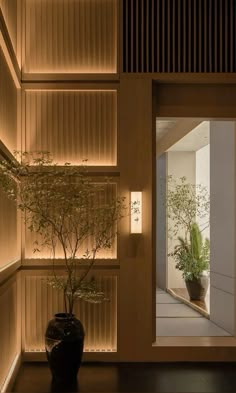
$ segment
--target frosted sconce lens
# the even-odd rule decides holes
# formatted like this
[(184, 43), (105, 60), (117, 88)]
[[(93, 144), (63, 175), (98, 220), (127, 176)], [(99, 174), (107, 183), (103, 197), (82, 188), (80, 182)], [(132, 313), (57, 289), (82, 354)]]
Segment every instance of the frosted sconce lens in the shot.
[(138, 234), (142, 233), (142, 192), (131, 192), (131, 233), (136, 234), (134, 233)]

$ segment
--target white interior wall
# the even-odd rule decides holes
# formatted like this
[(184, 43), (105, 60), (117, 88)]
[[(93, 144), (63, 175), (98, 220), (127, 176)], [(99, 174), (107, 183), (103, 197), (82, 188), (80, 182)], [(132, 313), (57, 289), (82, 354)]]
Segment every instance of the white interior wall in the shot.
[[(210, 197), (210, 144), (207, 144), (207, 145), (200, 149), (196, 151), (196, 184), (200, 184), (206, 188), (208, 192), (208, 193)], [(196, 220), (202, 231), (203, 238), (207, 238), (210, 239), (210, 223), (206, 224), (206, 219), (202, 219), (198, 217), (197, 218)], [(208, 288), (207, 295), (205, 296), (209, 297), (210, 295), (210, 284)], [(210, 122), (208, 122), (209, 132), (210, 134)], [(210, 303), (209, 305), (209, 312), (210, 310)], [(209, 216), (209, 221), (210, 221), (210, 217)]]
[[(199, 184), (203, 186), (207, 189), (209, 196), (210, 194), (210, 146), (209, 144), (196, 151), (196, 184)], [(203, 237), (206, 238), (210, 238), (210, 226), (206, 227), (206, 219), (202, 219), (198, 217), (197, 218), (197, 222), (199, 225), (201, 229), (205, 228), (202, 232)]]
[(210, 288), (211, 294), (210, 303), (211, 313), (210, 317), (212, 321), (232, 334), (234, 334), (234, 322), (235, 306), (234, 301), (235, 269), (235, 123), (231, 121), (212, 121), (210, 124), (210, 149), (211, 183), (210, 181), (211, 197), (210, 224), (211, 230), (211, 277)]
[(163, 153), (160, 157), (157, 158), (156, 165), (157, 187), (157, 210), (156, 223), (157, 227), (156, 236), (156, 283), (159, 288), (166, 290), (167, 284), (167, 257), (166, 253), (167, 243), (167, 228), (166, 209), (165, 205), (166, 199), (166, 184), (167, 180), (166, 176), (167, 168), (167, 153)]

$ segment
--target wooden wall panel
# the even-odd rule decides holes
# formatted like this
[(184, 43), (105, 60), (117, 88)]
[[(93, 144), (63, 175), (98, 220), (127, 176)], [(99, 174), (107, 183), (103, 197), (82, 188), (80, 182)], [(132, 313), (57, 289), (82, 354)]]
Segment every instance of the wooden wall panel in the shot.
[(1, 47), (0, 49), (0, 139), (10, 151), (17, 150), (17, 90), (6, 62)]
[(25, 57), (23, 61), (23, 72), (69, 73), (117, 73), (117, 30), (118, 0), (46, 0), (25, 0)]
[(13, 362), (20, 351), (17, 334), (17, 289), (16, 276), (15, 276), (0, 288), (0, 313), (1, 317), (0, 326), (0, 365), (1, 363), (0, 372), (0, 391), (2, 391), (2, 387), (9, 372)]
[(155, 320), (155, 274), (152, 274), (152, 266), (153, 256), (156, 252), (155, 246), (156, 242), (155, 228), (152, 223), (155, 219), (155, 191), (152, 187), (155, 176), (154, 166), (155, 150), (154, 129), (152, 133), (152, 79), (138, 78), (123, 78), (120, 83), (120, 132), (119, 136), (120, 180), (120, 192), (125, 196), (129, 197), (129, 191), (142, 191), (142, 235), (129, 235), (129, 216), (120, 222), (119, 248), (120, 270), (120, 289), (119, 298), (120, 302), (119, 313), (119, 351), (120, 359), (127, 361), (147, 361), (146, 353), (152, 353), (152, 324)]
[(9, 35), (11, 39), (12, 45), (14, 49), (16, 56), (17, 54), (17, 11), (19, 0), (0, 0), (0, 7), (7, 27)]
[(0, 188), (0, 270), (6, 265), (20, 258), (18, 251), (17, 234), (17, 211), (15, 203), (7, 198), (4, 192)]
[(184, 83), (174, 84), (176, 83), (154, 84), (155, 97), (154, 112), (156, 117), (160, 117), (201, 118), (221, 118), (235, 119), (236, 88), (234, 84), (217, 85), (217, 83), (211, 84), (206, 84), (198, 82), (200, 83)]
[(26, 91), (26, 112), (25, 147), (27, 151), (40, 150), (50, 151), (58, 163), (63, 164), (67, 162), (74, 164), (81, 164), (83, 159), (88, 159), (87, 165), (116, 165), (117, 159), (117, 92), (113, 90), (62, 91)]
[[(114, 275), (102, 274), (97, 277), (98, 285), (106, 294), (110, 301), (99, 304), (90, 304), (81, 301), (76, 304), (75, 309), (75, 314), (82, 322), (86, 331), (85, 346), (85, 351), (110, 352), (117, 350), (117, 277)], [(46, 284), (46, 274), (36, 275), (32, 272), (26, 275), (23, 283), (24, 287), (24, 297), (23, 301), (25, 310), (23, 323), (25, 332), (24, 342), (25, 342), (23, 350), (27, 352), (41, 351), (45, 351), (44, 336), (48, 321), (52, 318), (55, 313), (64, 311), (62, 292), (54, 290)]]
[[(31, 231), (25, 227), (25, 259), (37, 259), (42, 258), (49, 259), (53, 257), (49, 249), (44, 248), (40, 253), (32, 253), (35, 246), (34, 243), (37, 239), (40, 245), (40, 237), (35, 233)], [(117, 189), (116, 184), (111, 184), (104, 186), (104, 190), (100, 191), (96, 196), (101, 203), (108, 203), (116, 197), (117, 193)], [(113, 259), (117, 257), (117, 243), (115, 239), (111, 248), (106, 250), (103, 250), (97, 254), (97, 258), (102, 259), (107, 259), (105, 258)], [(82, 257), (87, 250), (92, 251), (92, 244), (91, 239), (86, 239), (81, 248), (77, 256)], [(55, 258), (63, 258), (64, 256), (62, 247), (58, 246), (56, 250)]]
[(194, 73), (199, 72), (203, 73), (210, 72), (236, 72), (236, 0), (123, 0), (123, 71), (132, 73), (139, 72), (189, 72)]
[[(17, 148), (17, 90), (14, 83), (0, 47), (0, 139), (3, 143), (11, 152)], [(0, 190), (0, 269), (9, 263), (17, 259), (18, 254), (17, 243), (17, 212), (15, 204), (6, 197), (2, 190)]]

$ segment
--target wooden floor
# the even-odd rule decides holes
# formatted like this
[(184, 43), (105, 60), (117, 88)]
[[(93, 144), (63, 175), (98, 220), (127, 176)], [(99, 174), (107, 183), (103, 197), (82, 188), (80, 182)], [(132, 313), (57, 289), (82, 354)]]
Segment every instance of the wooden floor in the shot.
[(203, 314), (204, 316), (209, 317), (209, 311), (210, 313), (209, 306), (209, 296), (206, 297), (205, 301), (195, 300), (190, 300), (187, 289), (185, 288), (171, 288), (171, 289), (167, 291), (170, 293), (178, 299), (182, 300), (183, 301), (190, 306)]
[(72, 386), (68, 387), (52, 385), (50, 373), (47, 364), (43, 363), (26, 363), (22, 365), (14, 386), (13, 391), (20, 393), (73, 392), (102, 393), (126, 393), (130, 392), (135, 393), (182, 393), (217, 393), (224, 392), (231, 393), (236, 392), (236, 364), (228, 363), (176, 363), (162, 363), (156, 364), (144, 363), (96, 364), (84, 364), (81, 368), (79, 375), (77, 386)]

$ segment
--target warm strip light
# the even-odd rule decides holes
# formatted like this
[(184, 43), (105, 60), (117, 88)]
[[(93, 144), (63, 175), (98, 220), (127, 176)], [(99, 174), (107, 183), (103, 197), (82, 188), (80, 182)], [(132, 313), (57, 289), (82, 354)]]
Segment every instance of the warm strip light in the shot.
[(142, 192), (131, 192), (131, 233), (135, 234), (139, 234), (142, 233)]
[(45, 70), (40, 69), (42, 68), (34, 69), (34, 71), (26, 71), (25, 74), (33, 75), (44, 74), (63, 74), (72, 75), (70, 74), (77, 75), (81, 75), (79, 74), (86, 75), (99, 75), (103, 74), (108, 75), (116, 75), (117, 71), (116, 67), (109, 68), (107, 69), (103, 69), (96, 67), (95, 67), (91, 69), (87, 68), (80, 68), (79, 70), (75, 68), (70, 68), (64, 69), (66, 68), (61, 69), (49, 68)]
[[(89, 347), (85, 347), (83, 351), (87, 353), (109, 353), (113, 352), (113, 353), (117, 352), (117, 349), (110, 348), (106, 348), (102, 346), (98, 348), (100, 349), (94, 349)], [(42, 349), (35, 348), (37, 349), (31, 349), (23, 352), (28, 355), (32, 354), (39, 353), (45, 354), (46, 353), (45, 349), (41, 348)]]
[(15, 70), (15, 68), (12, 62), (11, 56), (9, 55), (9, 51), (6, 44), (2, 34), (0, 31), (0, 46), (2, 50), (6, 61), (10, 72), (14, 82), (17, 89), (21, 89), (21, 85), (19, 81), (18, 76)]
[(1, 387), (0, 385), (1, 391), (0, 389), (1, 393), (4, 393), (8, 391), (9, 384), (13, 376), (18, 363), (20, 360), (20, 354), (17, 354), (14, 360), (11, 365), (10, 369), (6, 377)]
[(19, 258), (17, 258), (12, 261), (8, 262), (4, 265), (0, 267), (0, 273), (1, 273), (12, 266), (14, 266), (18, 261), (19, 263)]
[[(88, 93), (95, 92), (113, 92), (117, 93), (117, 89), (96, 89), (92, 89), (86, 88), (88, 89), (84, 89), (76, 88), (78, 89), (73, 88), (69, 89), (70, 88), (65, 89), (51, 88), (44, 87), (46, 88), (25, 88), (24, 91), (27, 92), (61, 92), (65, 93), (72, 92), (78, 92), (76, 93), (84, 92)], [(71, 81), (67, 82), (70, 83), (70, 82)]]

